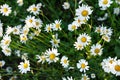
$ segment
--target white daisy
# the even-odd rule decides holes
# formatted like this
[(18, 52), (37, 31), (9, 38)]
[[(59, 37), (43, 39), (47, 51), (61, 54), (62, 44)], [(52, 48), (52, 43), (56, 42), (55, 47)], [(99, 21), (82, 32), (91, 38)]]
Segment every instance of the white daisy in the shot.
[(83, 33), (81, 35), (80, 33), (77, 39), (77, 42), (84, 46), (89, 45), (91, 41), (91, 37), (89, 36), (87, 35), (89, 34)]
[(61, 58), (61, 62), (60, 62), (64, 68), (68, 68), (69, 64), (69, 62), (68, 57), (64, 56)]
[(68, 2), (64, 2), (63, 5), (62, 5), (65, 10), (70, 8), (70, 3)]
[(82, 74), (82, 76), (81, 80), (89, 80), (91, 79), (87, 76), (89, 75), (83, 74)]
[(11, 41), (11, 36), (7, 35), (4, 35), (2, 40), (1, 41), (1, 46), (9, 46)]
[(90, 52), (91, 50), (91, 55), (97, 56), (96, 55), (102, 56), (100, 55), (102, 55), (102, 51), (103, 49), (101, 45), (99, 44), (95, 44), (97, 45), (92, 45), (91, 48)]
[(80, 7), (76, 9), (76, 16), (78, 16), (83, 20), (87, 20), (91, 17), (88, 16), (91, 15), (93, 11), (92, 9), (91, 11), (91, 7), (87, 5), (83, 5), (82, 3), (82, 6), (78, 6)]
[(25, 43), (26, 43), (27, 39), (28, 41), (27, 35), (21, 34), (20, 37), (20, 42)]
[(62, 30), (61, 27), (61, 20), (55, 20), (55, 22), (53, 24), (53, 29), (54, 31), (61, 30)]
[(77, 50), (82, 50), (84, 48), (82, 44), (78, 42), (75, 42), (74, 45)]
[(21, 6), (23, 5), (23, 0), (17, 0), (18, 5)]
[(113, 14), (118, 15), (120, 14), (120, 8), (118, 7), (117, 7), (112, 10), (114, 10)]
[(12, 33), (13, 32), (13, 28), (9, 26), (8, 25), (5, 33), (8, 35)]
[(114, 2), (111, 0), (99, 0), (99, 7), (101, 7), (101, 10), (106, 10), (109, 6), (110, 8), (110, 5)]
[(41, 62), (43, 64), (46, 60), (46, 56), (47, 55), (43, 54), (40, 56), (41, 55), (36, 55), (36, 58), (39, 60), (36, 62)]
[(26, 24), (29, 28), (34, 27), (35, 17), (36, 16), (30, 16), (32, 15), (28, 16), (27, 17), (25, 20), (25, 21)]
[(115, 0), (117, 4), (118, 3), (120, 6), (120, 0)]
[(58, 34), (54, 35), (52, 35), (53, 40), (52, 38), (50, 42), (52, 45), (52, 47), (56, 48), (60, 46), (58, 44), (60, 43), (60, 39), (58, 39)]
[(35, 19), (34, 26), (34, 28), (38, 29), (42, 27), (42, 23), (43, 24), (41, 19)]
[(67, 78), (63, 77), (62, 76), (62, 80), (74, 80), (72, 76), (69, 77), (68, 75)]
[(27, 71), (30, 71), (30, 65), (29, 60), (25, 60), (24, 62), (20, 62), (20, 66), (19, 64), (18, 67), (21, 73), (24, 74), (22, 73), (27, 73)]
[(20, 34), (21, 26), (22, 25), (17, 25), (19, 26), (15, 26), (13, 29), (13, 34), (19, 35)]
[(31, 5), (27, 10), (29, 12), (35, 14), (33, 15), (38, 15), (40, 11), (40, 6), (36, 6), (35, 4)]
[(5, 61), (3, 60), (1, 60), (0, 63), (0, 67), (3, 67), (5, 65)]
[(47, 32), (51, 32), (53, 27), (53, 25), (51, 24), (47, 24), (45, 28), (46, 33)]
[(80, 62), (77, 63), (77, 68), (80, 69), (80, 72), (86, 72), (86, 70), (89, 70), (88, 62), (86, 60), (82, 59), (78, 61)]
[(26, 24), (21, 31), (22, 34), (27, 35), (28, 35), (29, 31), (29, 28)]
[(47, 59), (46, 60), (49, 64), (53, 62), (57, 62), (59, 59), (59, 57), (57, 57), (61, 54), (57, 52), (59, 51), (58, 50), (53, 48), (50, 50), (51, 49), (47, 50), (46, 49), (46, 53)]
[(110, 37), (106, 35), (103, 35), (102, 38), (104, 41), (109, 42), (110, 42)]
[(80, 27), (82, 25), (80, 24), (85, 24), (86, 20), (85, 19), (81, 19), (81, 17), (79, 16), (77, 17), (74, 18), (74, 19), (77, 26)]
[(91, 75), (92, 80), (93, 79), (97, 76), (93, 73)]
[(75, 22), (71, 22), (73, 23), (68, 25), (68, 29), (69, 31), (73, 31), (77, 29), (78, 27)]
[(2, 48), (2, 52), (3, 52), (5, 56), (11, 56), (11, 48), (7, 47), (8, 46), (3, 46)]
[(0, 13), (2, 13), (2, 15), (6, 16), (10, 16), (9, 15), (12, 11), (11, 10), (11, 6), (10, 8), (8, 4), (2, 4), (4, 5), (0, 6)]

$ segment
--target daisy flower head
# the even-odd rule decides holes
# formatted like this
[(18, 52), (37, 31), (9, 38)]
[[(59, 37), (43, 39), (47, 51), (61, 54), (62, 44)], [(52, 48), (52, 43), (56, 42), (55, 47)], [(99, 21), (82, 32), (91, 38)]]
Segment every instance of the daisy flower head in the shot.
[(89, 75), (83, 74), (82, 74), (82, 76), (81, 80), (89, 80), (91, 79), (87, 76)]
[(12, 33), (13, 32), (13, 28), (9, 26), (7, 26), (5, 34), (6, 33), (8, 35)]
[(3, 60), (1, 60), (0, 63), (0, 67), (3, 67), (5, 65), (5, 61)]
[(68, 29), (69, 31), (73, 31), (77, 29), (78, 27), (76, 24), (76, 22), (71, 22), (73, 23), (68, 25)]
[(81, 43), (81, 45), (85, 46), (89, 45), (91, 41), (91, 37), (87, 34), (86, 33), (82, 33), (81, 35), (80, 33), (77, 39), (77, 42)]
[(120, 0), (115, 0), (117, 4), (118, 3), (120, 6)]
[(85, 19), (81, 19), (81, 17), (79, 16), (77, 17), (75, 17), (74, 20), (77, 26), (80, 27), (81, 25), (86, 23), (86, 20)]
[(28, 35), (30, 29), (29, 28), (26, 24), (21, 30), (21, 33), (25, 35)]
[(68, 2), (64, 2), (63, 5), (62, 5), (65, 10), (70, 8), (70, 3)]
[(28, 39), (27, 35), (23, 34), (20, 34), (20, 42), (25, 43), (26, 43), (26, 42)]
[(77, 42), (75, 42), (74, 45), (77, 50), (83, 50), (84, 48), (84, 47), (81, 43)]
[(61, 58), (61, 62), (60, 62), (64, 68), (68, 68), (69, 64), (69, 62), (68, 57), (64, 56)]
[(74, 80), (72, 76), (69, 77), (68, 75), (67, 78), (63, 77), (62, 76), (62, 80)]
[(10, 16), (8, 15), (12, 12), (11, 7), (10, 8), (8, 4), (2, 4), (4, 5), (0, 6), (0, 14), (1, 12), (3, 16)]
[(97, 76), (93, 73), (91, 75), (92, 80), (93, 79)]
[(106, 10), (109, 6), (110, 8), (110, 5), (114, 2), (111, 0), (99, 0), (99, 7), (101, 7), (101, 10)]
[(56, 48), (59, 47), (60, 39), (58, 39), (58, 34), (54, 35), (52, 35), (53, 40), (52, 38), (50, 42), (52, 45), (52, 47)]
[(102, 51), (103, 49), (101, 45), (99, 44), (95, 44), (97, 45), (92, 45), (91, 48), (90, 52), (91, 50), (91, 55), (96, 56), (97, 55), (101, 56), (102, 55)]
[(118, 60), (117, 60), (113, 66), (111, 67), (113, 67), (111, 71), (111, 73), (115, 74), (116, 76), (120, 76), (120, 59)]
[(27, 17), (25, 20), (25, 21), (26, 24), (29, 28), (34, 27), (35, 17), (36, 16), (30, 16), (32, 15), (28, 16)]
[(86, 60), (82, 59), (78, 61), (80, 62), (77, 63), (77, 68), (80, 69), (80, 72), (86, 72), (86, 70), (89, 70), (88, 62)]
[(3, 46), (2, 48), (2, 52), (3, 52), (5, 56), (11, 56), (11, 48), (7, 47), (8, 46)]
[(0, 19), (0, 37), (4, 36), (3, 35), (3, 24)]
[(55, 22), (53, 24), (53, 30), (55, 31), (62, 30), (61, 27), (61, 20), (55, 20)]
[(58, 50), (53, 48), (50, 50), (51, 49), (47, 50), (46, 51), (46, 56), (47, 56), (46, 60), (49, 64), (53, 62), (57, 62), (59, 59), (59, 57), (57, 57), (61, 54), (57, 52), (59, 51)]
[(109, 42), (110, 42), (110, 36), (106, 35), (103, 35), (102, 38), (104, 41)]
[(33, 15), (38, 15), (40, 11), (41, 6), (40, 8), (40, 6), (37, 6), (34, 4), (30, 6), (29, 7), (27, 10), (29, 12), (35, 14)]
[(106, 59), (103, 59), (102, 64), (101, 62), (102, 68), (103, 70), (108, 73), (113, 72), (112, 70), (113, 66), (114, 64), (115, 66), (115, 64), (117, 60), (116, 61), (117, 57), (113, 58), (110, 57)]
[(15, 26), (13, 29), (13, 34), (19, 35), (20, 34), (21, 26), (22, 25), (17, 25), (19, 26)]
[(80, 7), (76, 9), (76, 16), (78, 16), (83, 20), (87, 20), (91, 17), (89, 17), (92, 13), (93, 11), (90, 6), (86, 5), (81, 4), (83, 5), (82, 6), (78, 6)]
[(51, 32), (53, 27), (53, 25), (51, 24), (47, 24), (45, 28), (46, 33), (47, 32)]
[(36, 55), (36, 58), (39, 60), (37, 62), (41, 63), (40, 62), (43, 64), (46, 60), (46, 55), (44, 54), (40, 55)]
[(118, 7), (117, 7), (112, 10), (114, 10), (113, 14), (118, 15), (120, 14), (120, 8)]
[(11, 41), (11, 36), (7, 35), (4, 35), (2, 40), (1, 41), (1, 46), (9, 46)]
[(24, 62), (20, 62), (20, 66), (19, 64), (18, 67), (21, 73), (24, 74), (22, 73), (27, 73), (27, 71), (30, 71), (30, 65), (29, 60), (26, 60), (25, 58)]
[(34, 26), (34, 28), (38, 29), (42, 27), (42, 23), (43, 24), (41, 19), (35, 19)]
[(23, 0), (17, 0), (18, 6), (22, 6), (23, 4)]

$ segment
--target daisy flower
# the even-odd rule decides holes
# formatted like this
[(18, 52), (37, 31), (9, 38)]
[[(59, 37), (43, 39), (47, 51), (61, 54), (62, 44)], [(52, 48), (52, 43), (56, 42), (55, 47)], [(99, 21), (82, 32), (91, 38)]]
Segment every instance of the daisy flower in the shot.
[(97, 45), (92, 45), (91, 48), (90, 52), (91, 50), (91, 55), (97, 56), (96, 55), (102, 56), (100, 55), (102, 55), (102, 51), (103, 49), (101, 45), (99, 44), (95, 44)]
[(91, 75), (92, 80), (93, 79), (97, 76), (93, 73)]
[(11, 41), (11, 36), (7, 35), (4, 35), (2, 40), (1, 41), (1, 46), (9, 46)]
[(120, 6), (120, 0), (115, 0), (117, 4), (118, 3)]
[(35, 16), (30, 16), (32, 15), (28, 16), (27, 17), (25, 20), (26, 25), (30, 28), (34, 26), (35, 18)]
[(0, 63), (0, 67), (3, 67), (5, 65), (5, 61), (3, 60), (1, 60)]
[(36, 58), (39, 60), (36, 62), (41, 62), (43, 64), (46, 60), (46, 55), (44, 54), (40, 55), (42, 56), (36, 55)]
[(18, 67), (21, 73), (24, 74), (22, 73), (27, 73), (27, 71), (30, 71), (30, 65), (29, 60), (24, 60), (24, 62), (20, 62), (20, 66), (19, 64)]
[(91, 79), (87, 76), (89, 75), (83, 74), (82, 74), (82, 76), (81, 80), (89, 80)]
[(55, 20), (55, 22), (53, 24), (53, 29), (54, 31), (61, 30), (61, 20)]
[(50, 50), (50, 49), (46, 51), (46, 56), (47, 56), (46, 60), (49, 64), (53, 62), (57, 62), (59, 59), (59, 57), (57, 57), (61, 54), (57, 52), (59, 51), (58, 50), (53, 48)]
[(74, 21), (77, 26), (79, 27), (83, 24), (85, 24), (86, 20), (85, 19), (81, 19), (81, 17), (79, 16), (74, 18), (75, 21)]
[(77, 50), (82, 50), (84, 48), (82, 44), (78, 42), (75, 42), (74, 45)]
[(103, 35), (102, 38), (104, 41), (109, 42), (110, 42), (110, 37), (106, 35)]
[(74, 21), (73, 23), (68, 25), (68, 29), (69, 31), (73, 31), (77, 29), (78, 27)]
[(29, 32), (29, 28), (26, 24), (21, 31), (22, 34), (27, 35)]
[(3, 35), (3, 24), (0, 19), (0, 37), (4, 36)]
[(83, 33), (81, 35), (80, 33), (77, 39), (77, 42), (84, 46), (89, 45), (91, 41), (91, 37), (89, 36), (87, 35), (89, 34)]
[(34, 28), (38, 29), (42, 27), (42, 23), (43, 24), (41, 19), (35, 19), (34, 26)]
[(0, 14), (1, 12), (3, 16), (10, 16), (8, 15), (12, 12), (11, 7), (10, 8), (8, 4), (2, 4), (4, 5), (0, 6)]
[(51, 32), (53, 27), (53, 25), (51, 24), (47, 24), (45, 28), (46, 33), (47, 32)]
[(38, 15), (40, 11), (41, 6), (40, 8), (40, 6), (36, 6), (35, 4), (31, 5), (27, 10), (29, 12), (35, 14), (33, 15)]
[(8, 46), (3, 46), (2, 48), (2, 52), (3, 52), (5, 56), (11, 56), (11, 48), (7, 47)]
[(64, 2), (63, 5), (62, 5), (65, 10), (70, 8), (70, 3), (68, 2)]
[(91, 11), (91, 7), (87, 5), (83, 5), (82, 3), (82, 6), (78, 6), (80, 7), (76, 9), (76, 16), (78, 16), (83, 20), (87, 20), (91, 17), (88, 16), (91, 15), (93, 11), (92, 9)]
[(114, 2), (111, 0), (99, 0), (99, 7), (101, 7), (101, 10), (106, 10), (109, 6), (110, 8), (110, 5)]
[(26, 43), (27, 39), (28, 41), (27, 35), (21, 34), (20, 37), (20, 42), (25, 43)]
[(118, 60), (117, 60), (113, 66), (111, 67), (113, 67), (111, 71), (111, 72), (117, 76), (120, 76), (120, 59)]
[(21, 6), (23, 5), (23, 0), (17, 0), (18, 5)]
[(78, 61), (80, 62), (77, 63), (77, 68), (80, 69), (80, 72), (86, 72), (86, 70), (89, 70), (88, 62), (86, 60), (82, 59)]
[(13, 34), (19, 35), (20, 34), (21, 26), (22, 25), (17, 25), (19, 26), (15, 26), (13, 29)]
[(68, 68), (69, 64), (69, 62), (68, 57), (64, 56), (61, 58), (61, 62), (60, 62), (64, 68)]
[(52, 38), (50, 42), (52, 45), (52, 47), (56, 48), (60, 46), (58, 44), (60, 43), (60, 39), (58, 39), (58, 34), (57, 34), (52, 36), (53, 38), (53, 40)]
[(113, 14), (118, 15), (120, 14), (120, 8), (118, 7), (117, 7), (112, 10), (114, 10)]
[(67, 75), (67, 78), (63, 77), (62, 76), (62, 80), (74, 80), (72, 76), (68, 77)]
[(12, 33), (13, 32), (13, 28), (9, 26), (7, 26), (5, 34), (6, 33), (8, 35)]

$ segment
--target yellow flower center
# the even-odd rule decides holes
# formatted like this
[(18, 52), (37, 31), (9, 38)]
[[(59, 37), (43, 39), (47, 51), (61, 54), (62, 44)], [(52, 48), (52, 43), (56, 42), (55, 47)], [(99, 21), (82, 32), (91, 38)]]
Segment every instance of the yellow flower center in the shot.
[(29, 22), (32, 23), (33, 21), (34, 20), (30, 19)]
[(81, 40), (82, 42), (86, 42), (87, 40), (87, 38), (86, 37), (82, 37)]
[(54, 53), (50, 54), (50, 58), (49, 56), (50, 60), (54, 60), (55, 58), (55, 54)]
[(27, 39), (26, 35), (25, 37), (24, 35), (21, 39), (21, 40), (26, 41)]
[(83, 10), (82, 12), (82, 16), (86, 17), (88, 15), (88, 11), (87, 10)]
[(84, 76), (84, 80), (87, 80), (87, 78), (88, 77)]
[(25, 69), (28, 68), (28, 64), (26, 63), (24, 63), (23, 66)]
[(5, 49), (5, 50), (8, 54), (10, 51), (9, 49)]
[(37, 8), (35, 7), (34, 6), (33, 11), (37, 11)]
[(14, 28), (14, 32), (17, 32), (19, 30), (15, 29)]
[(6, 40), (5, 42), (5, 46), (6, 45), (10, 43), (10, 40)]
[(120, 65), (116, 65), (115, 68), (116, 71), (120, 72)]
[(67, 62), (66, 58), (64, 61), (65, 65)]
[(48, 29), (49, 32), (51, 29), (50, 25), (47, 29)]
[(46, 58), (43, 56), (41, 56), (41, 59), (44, 61)]
[(100, 49), (97, 48), (93, 51), (97, 54), (100, 52)]
[(36, 22), (37, 27), (39, 24), (39, 22)]
[(108, 4), (108, 0), (103, 0), (103, 4), (106, 4), (104, 5)]
[(75, 30), (76, 28), (76, 26), (74, 25), (72, 25), (72, 29)]
[(109, 63), (112, 64), (113, 62), (113, 60), (110, 60)]
[(54, 44), (58, 44), (58, 42), (55, 38), (54, 43)]
[(60, 26), (59, 22), (57, 25), (56, 23), (56, 28), (59, 28)]
[(7, 10), (9, 9), (5, 8), (3, 10), (5, 13), (9, 11)]
[(85, 68), (86, 66), (83, 62), (81, 65), (81, 68)]

